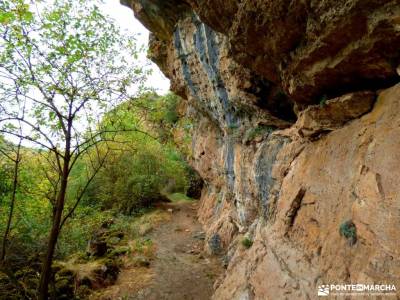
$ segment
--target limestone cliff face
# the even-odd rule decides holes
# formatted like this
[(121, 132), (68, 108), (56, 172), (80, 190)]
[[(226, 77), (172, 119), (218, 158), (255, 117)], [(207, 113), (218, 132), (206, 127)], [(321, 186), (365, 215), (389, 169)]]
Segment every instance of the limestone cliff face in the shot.
[[(193, 138), (193, 165), (205, 181), (199, 217), (207, 233), (207, 247), (210, 252), (223, 255), (228, 272), (216, 282), (214, 299), (315, 299), (318, 285), (326, 283), (393, 283), (400, 289), (400, 133), (400, 87), (396, 70), (400, 62), (400, 1), (366, 0), (276, 1), (232, 0), (124, 0), (152, 32), (149, 55), (171, 81), (171, 89), (188, 101), (188, 112), (197, 120)], [(240, 242), (245, 238), (254, 241), (249, 250)]]

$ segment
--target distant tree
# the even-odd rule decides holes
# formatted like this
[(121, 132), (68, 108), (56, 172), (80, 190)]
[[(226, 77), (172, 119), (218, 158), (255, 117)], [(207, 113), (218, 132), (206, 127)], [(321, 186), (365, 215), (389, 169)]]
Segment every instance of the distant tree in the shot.
[[(47, 153), (46, 159), (55, 172), (48, 177), (52, 183), (54, 191), (53, 197), (49, 197), (53, 206), (52, 224), (46, 255), (43, 261), (39, 290), (39, 299), (47, 299), (52, 262), (58, 237), (62, 226), (78, 204), (84, 192), (105, 160), (108, 151), (95, 151), (97, 158), (87, 179), (75, 197), (76, 201), (69, 211), (64, 211), (70, 174), (77, 160), (91, 148), (112, 139), (117, 130), (104, 128), (98, 123), (99, 117), (115, 105), (128, 98), (138, 91), (145, 78), (146, 72), (137, 60), (139, 50), (136, 46), (134, 37), (123, 36), (111, 21), (102, 15), (95, 1), (77, 0), (57, 0), (42, 2), (37, 0), (33, 6), (26, 0), (0, 0), (0, 97), (1, 101), (0, 116), (0, 133), (33, 143)], [(27, 113), (21, 112), (20, 101), (26, 102)]]
[(3, 153), (4, 151), (8, 156), (7, 149), (7, 144), (3, 137), (0, 134), (0, 179), (1, 177), (0, 184), (0, 206), (2, 205), (8, 195), (11, 188), (10, 185), (8, 178), (9, 180), (9, 166), (8, 161)]
[[(4, 272), (9, 278), (16, 288), (24, 292), (25, 292), (23, 286), (19, 284), (12, 271), (6, 263), (6, 258), (7, 244), (9, 240), (14, 213), (19, 183), (19, 178), (21, 158), (22, 138), (18, 138), (17, 146), (4, 140), (3, 136), (0, 136), (0, 161), (4, 162), (0, 166), (2, 167), (1, 172), (0, 201), (0, 206), (4, 200), (9, 197), (9, 208), (6, 220), (6, 224), (1, 245), (0, 256), (0, 270)], [(4, 166), (9, 166), (12, 170), (7, 170)], [(21, 107), (21, 102), (19, 104), (23, 111), (25, 111), (24, 107)], [(19, 130), (20, 135), (22, 129), (20, 125)]]
[(18, 143), (16, 147), (9, 147), (9, 149), (0, 146), (0, 154), (5, 157), (12, 162), (14, 166), (13, 170), (12, 179), (10, 202), (9, 212), (8, 215), (6, 227), (3, 237), (1, 248), (0, 257), (0, 263), (3, 264), (6, 256), (6, 249), (9, 235), (11, 228), (12, 220), (14, 215), (14, 211), (18, 186), (19, 182), (19, 170), (21, 159), (21, 149), (22, 139), (19, 139)]

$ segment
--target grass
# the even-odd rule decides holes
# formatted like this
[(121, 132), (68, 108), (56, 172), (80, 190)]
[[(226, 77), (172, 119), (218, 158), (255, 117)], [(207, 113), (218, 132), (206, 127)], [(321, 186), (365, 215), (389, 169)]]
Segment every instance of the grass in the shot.
[(174, 203), (181, 202), (190, 202), (195, 200), (191, 198), (182, 193), (174, 193), (172, 194), (168, 194), (167, 197), (170, 201)]
[(75, 274), (77, 278), (84, 278), (86, 277), (92, 279), (90, 280), (95, 280), (95, 276), (94, 271), (98, 269), (102, 266), (103, 260), (99, 259), (92, 261), (84, 263), (77, 263), (75, 260), (71, 259), (71, 260), (64, 262), (56, 262), (61, 265), (68, 270), (70, 270)]
[(132, 248), (135, 253), (143, 255), (147, 257), (152, 257), (154, 254), (155, 248), (154, 250), (154, 245), (152, 240), (147, 238), (140, 238), (142, 239), (138, 239), (132, 242), (131, 245)]
[(145, 235), (151, 231), (153, 227), (162, 222), (170, 219), (171, 216), (165, 211), (153, 208), (151, 209), (146, 209), (140, 214), (129, 216), (119, 214), (113, 217), (114, 224), (111, 226), (111, 230), (118, 230), (123, 231), (125, 235), (124, 239), (131, 240)]

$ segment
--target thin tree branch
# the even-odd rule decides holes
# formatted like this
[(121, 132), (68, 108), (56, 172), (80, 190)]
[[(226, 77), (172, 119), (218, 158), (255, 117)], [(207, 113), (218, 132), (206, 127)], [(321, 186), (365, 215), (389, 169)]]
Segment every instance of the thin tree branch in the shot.
[(60, 231), (63, 226), (68, 218), (70, 218), (76, 209), (84, 195), (87, 189), (99, 171), (103, 166), (109, 153), (109, 149), (100, 161), (99, 164), (96, 169), (94, 167), (93, 173), (89, 178), (77, 197), (74, 205), (70, 210), (64, 217), (60, 225)]

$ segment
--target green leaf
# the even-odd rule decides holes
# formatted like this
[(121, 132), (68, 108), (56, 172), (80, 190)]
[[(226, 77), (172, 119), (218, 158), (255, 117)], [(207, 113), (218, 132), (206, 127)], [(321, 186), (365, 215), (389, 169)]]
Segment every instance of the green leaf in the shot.
[(10, 23), (16, 19), (14, 14), (11, 12), (0, 12), (0, 22), (2, 25), (6, 25)]

